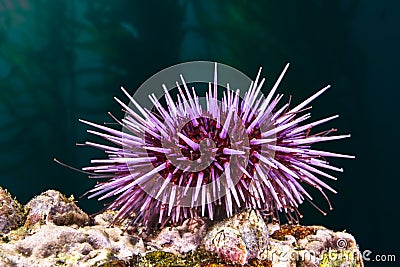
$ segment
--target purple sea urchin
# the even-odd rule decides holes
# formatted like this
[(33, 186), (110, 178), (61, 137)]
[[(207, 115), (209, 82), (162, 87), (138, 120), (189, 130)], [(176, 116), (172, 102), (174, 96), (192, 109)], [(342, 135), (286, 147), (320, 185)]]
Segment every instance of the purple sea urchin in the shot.
[(129, 98), (131, 106), (115, 98), (126, 112), (125, 118), (117, 121), (123, 127), (123, 131), (86, 121), (81, 121), (102, 131), (87, 131), (108, 140), (114, 145), (106, 145), (90, 142), (84, 144), (103, 150), (108, 154), (108, 158), (92, 160), (93, 166), (82, 169), (93, 173), (93, 177), (107, 179), (88, 192), (90, 198), (102, 196), (98, 199), (117, 197), (108, 205), (109, 209), (117, 210), (116, 221), (121, 220), (134, 213), (136, 222), (141, 222), (146, 226), (157, 223), (164, 225), (169, 222), (179, 222), (186, 218), (201, 215), (213, 219), (217, 217), (228, 217), (242, 208), (255, 208), (269, 213), (282, 212), (291, 220), (299, 215), (298, 207), (304, 200), (308, 200), (314, 205), (311, 197), (304, 188), (303, 184), (311, 185), (321, 192), (331, 206), (323, 190), (335, 191), (315, 175), (319, 175), (331, 179), (337, 179), (321, 169), (342, 170), (329, 164), (325, 157), (353, 158), (351, 156), (311, 149), (311, 144), (321, 142), (345, 138), (351, 135), (328, 136), (334, 129), (310, 135), (311, 128), (336, 118), (337, 115), (309, 123), (303, 124), (310, 117), (310, 113), (303, 114), (309, 103), (327, 90), (328, 85), (295, 107), (290, 109), (289, 102), (278, 108), (278, 104), (284, 95), (274, 95), (288, 67), (286, 66), (268, 95), (264, 98), (261, 91), (264, 81), (260, 76), (261, 68), (256, 79), (241, 99), (239, 90), (231, 91), (228, 84), (223, 94), (222, 101), (218, 102), (217, 67), (216, 63), (213, 84), (209, 83), (209, 88), (204, 98), (199, 98), (193, 88), (191, 93), (182, 75), (181, 80), (182, 84), (175, 83), (179, 92), (175, 102), (164, 84), (163, 86), (166, 105), (163, 106), (153, 93), (149, 97), (155, 107), (151, 110), (141, 107), (129, 93), (122, 87), (124, 94)]

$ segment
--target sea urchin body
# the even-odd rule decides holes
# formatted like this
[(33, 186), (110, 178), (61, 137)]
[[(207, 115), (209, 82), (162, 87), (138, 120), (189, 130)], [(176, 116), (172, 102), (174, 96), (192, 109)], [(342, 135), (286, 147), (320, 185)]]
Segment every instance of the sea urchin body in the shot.
[(304, 184), (308, 184), (320, 191), (330, 204), (324, 190), (336, 192), (316, 175), (331, 179), (337, 179), (323, 170), (343, 171), (329, 164), (326, 157), (352, 158), (352, 156), (315, 150), (310, 147), (314, 143), (345, 138), (350, 135), (330, 136), (331, 130), (314, 134), (310, 133), (311, 128), (337, 118), (337, 115), (309, 123), (304, 122), (310, 118), (308, 104), (328, 89), (328, 85), (292, 109), (288, 103), (277, 107), (283, 96), (275, 93), (282, 78), (288, 67), (288, 64), (265, 99), (261, 91), (265, 79), (260, 79), (261, 70), (241, 99), (239, 90), (233, 91), (227, 86), (223, 93), (222, 100), (218, 101), (217, 65), (215, 65), (214, 82), (209, 84), (205, 97), (198, 97), (193, 87), (191, 91), (181, 75), (181, 84), (175, 83), (179, 92), (175, 102), (168, 90), (163, 84), (165, 105), (161, 104), (154, 94), (148, 96), (155, 107), (151, 110), (141, 107), (125, 89), (121, 89), (130, 100), (131, 106), (115, 98), (126, 112), (125, 118), (117, 122), (123, 127), (123, 131), (86, 121), (81, 121), (101, 131), (87, 130), (92, 134), (99, 136), (109, 141), (111, 146), (90, 142), (84, 143), (102, 150), (108, 154), (108, 158), (92, 160), (95, 165), (83, 169), (92, 173), (94, 178), (105, 179), (88, 192), (90, 197), (116, 198), (106, 207), (118, 211), (115, 220), (118, 221), (135, 214), (135, 222), (140, 222), (147, 226), (157, 223), (162, 224), (179, 222), (188, 217), (206, 216), (210, 219), (228, 217), (242, 208), (255, 208), (268, 213), (283, 212), (289, 220), (297, 218), (299, 204), (308, 199), (313, 205), (311, 196), (304, 188)]

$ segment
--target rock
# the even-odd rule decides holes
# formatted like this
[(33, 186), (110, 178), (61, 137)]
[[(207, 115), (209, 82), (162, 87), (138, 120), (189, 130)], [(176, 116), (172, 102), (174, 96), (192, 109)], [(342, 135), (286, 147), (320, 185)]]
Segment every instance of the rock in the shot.
[(116, 228), (105, 228), (101, 226), (88, 226), (76, 229), (69, 226), (59, 226), (50, 224), (48, 225), (41, 225), (34, 234), (25, 236), (25, 238), (16, 241), (12, 240), (9, 242), (1, 245), (1, 259), (17, 264), (19, 266), (55, 266), (63, 264), (67, 266), (96, 266), (107, 261), (117, 259), (125, 259), (145, 252), (143, 241), (139, 238), (134, 236), (123, 234), (123, 230)]
[(44, 224), (66, 225), (70, 225), (75, 224), (81, 226), (89, 223), (89, 216), (78, 207), (76, 205), (74, 201), (73, 197), (67, 198), (59, 192), (54, 190), (48, 190), (43, 193), (29, 201), (25, 206), (25, 210), (27, 214), (27, 218), (25, 224), (28, 227), (37, 223)]
[(0, 235), (8, 233), (9, 231), (17, 228), (22, 225), (25, 219), (24, 209), (20, 203), (10, 195), (7, 191), (0, 187)]
[(361, 255), (353, 236), (344, 232), (335, 232), (320, 226), (283, 225), (273, 224), (266, 225), (258, 212), (253, 210), (249, 210), (235, 215), (211, 228), (205, 237), (203, 243), (206, 250), (216, 254), (221, 258), (228, 262), (236, 264), (246, 264), (253, 266), (293, 267), (324, 266), (350, 266), (359, 267), (363, 266)]
[(267, 249), (268, 241), (268, 228), (260, 214), (257, 210), (247, 210), (247, 211), (239, 213), (224, 221), (213, 226), (204, 238), (203, 243), (206, 251), (217, 254), (221, 258), (227, 261), (237, 264), (247, 264), (250, 259), (259, 258), (262, 252)]
[(143, 226), (132, 226), (134, 216), (118, 224), (112, 224), (116, 211), (106, 211), (97, 215), (90, 222), (88, 216), (76, 206), (72, 198), (67, 199), (60, 192), (49, 190), (34, 198), (24, 208), (28, 214), (26, 222), (22, 207), (4, 190), (0, 189), (0, 224), (2, 231), (0, 241), (0, 266), (120, 266), (229, 266), (233, 263), (237, 266), (271, 266), (276, 267), (327, 266), (345, 266), (362, 267), (363, 263), (354, 237), (347, 232), (335, 232), (320, 226), (313, 226), (266, 224), (258, 211), (254, 210), (243, 211), (211, 227), (209, 221), (198, 218), (185, 220), (182, 225), (166, 227), (160, 230), (145, 231)]
[(184, 221), (182, 225), (174, 227), (167, 227), (161, 230), (161, 231), (155, 238), (151, 238), (148, 245), (152, 246), (156, 249), (182, 256), (189, 252), (195, 251), (201, 244), (202, 240), (206, 233), (206, 228), (207, 226), (203, 220), (199, 218), (192, 218)]
[(107, 210), (102, 213), (98, 214), (94, 217), (94, 223), (95, 225), (110, 226), (113, 222), (115, 215), (116, 217), (117, 211)]

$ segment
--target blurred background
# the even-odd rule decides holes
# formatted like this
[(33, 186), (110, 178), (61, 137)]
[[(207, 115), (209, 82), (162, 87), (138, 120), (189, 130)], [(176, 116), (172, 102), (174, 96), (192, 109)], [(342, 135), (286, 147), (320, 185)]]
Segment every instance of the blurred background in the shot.
[[(362, 251), (368, 249), (375, 253), (397, 254), (399, 262), (397, 216), (400, 176), (398, 170), (398, 124), (400, 119), (397, 104), (400, 95), (399, 82), (400, 36), (398, 10), (400, 5), (399, 1), (358, 1), (354, 0), (326, 1), (248, 1), (236, 0), (224, 1), (168, 0), (164, 1), (98, 0), (0, 0), (0, 186), (6, 188), (22, 203), (50, 188), (78, 197), (96, 184), (85, 175), (63, 167), (53, 162), (54, 157), (77, 168), (89, 165), (90, 159), (104, 157), (103, 153), (94, 149), (74, 145), (94, 138), (86, 133), (87, 127), (77, 121), (81, 118), (99, 123), (112, 121), (107, 112), (121, 118), (123, 113), (113, 97), (125, 99), (119, 89), (121, 85), (133, 92), (148, 78), (162, 69), (181, 62), (196, 60), (215, 61), (229, 65), (254, 78), (260, 65), (267, 80), (263, 93), (267, 93), (286, 63), (290, 62), (291, 66), (278, 91), (293, 96), (292, 104), (298, 103), (327, 84), (334, 87), (313, 103), (312, 118), (317, 119), (340, 113), (340, 118), (326, 125), (326, 129), (336, 126), (341, 134), (352, 133), (351, 139), (318, 145), (314, 147), (357, 156), (355, 160), (333, 160), (334, 164), (344, 167), (345, 172), (337, 175), (339, 180), (327, 182), (338, 191), (338, 195), (328, 194), (335, 208), (324, 217), (310, 205), (304, 204), (301, 208), (304, 224), (320, 224), (336, 230), (346, 230), (355, 235)], [(101, 209), (102, 203), (81, 197), (78, 205), (91, 214)], [(318, 201), (323, 209), (328, 210), (324, 201)]]

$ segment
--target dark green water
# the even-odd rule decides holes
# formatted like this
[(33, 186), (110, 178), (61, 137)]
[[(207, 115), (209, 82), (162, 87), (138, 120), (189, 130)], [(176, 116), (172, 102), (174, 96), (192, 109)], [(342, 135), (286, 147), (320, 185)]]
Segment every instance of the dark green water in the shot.
[[(94, 139), (86, 133), (87, 127), (78, 122), (79, 118), (97, 122), (111, 121), (108, 111), (120, 118), (123, 114), (112, 96), (122, 97), (121, 85), (133, 91), (150, 76), (166, 67), (182, 62), (194, 60), (209, 60), (231, 65), (253, 78), (259, 67), (263, 67), (267, 82), (264, 92), (268, 91), (285, 64), (291, 61), (291, 66), (279, 90), (287, 95), (293, 94), (293, 103), (297, 103), (328, 83), (334, 87), (313, 104), (313, 118), (317, 119), (339, 113), (342, 117), (325, 127), (337, 127), (340, 133), (352, 133), (352, 139), (315, 146), (319, 148), (356, 155), (356, 160), (332, 161), (345, 169), (337, 182), (329, 182), (339, 193), (330, 197), (335, 209), (324, 217), (306, 203), (302, 208), (305, 224), (321, 224), (337, 230), (346, 229), (355, 235), (362, 250), (369, 249), (375, 253), (399, 254), (396, 248), (398, 231), (391, 228), (398, 222), (396, 209), (399, 203), (398, 140), (399, 59), (400, 35), (397, 11), (400, 6), (396, 1), (276, 1), (168, 1), (15, 0), (0, 0), (0, 186), (8, 188), (23, 204), (41, 191), (51, 188), (57, 189), (68, 195), (79, 196), (95, 184), (84, 175), (54, 164), (53, 157), (78, 168), (89, 165), (90, 159), (104, 156), (100, 151), (84, 147), (76, 147), (75, 143)], [(78, 203), (88, 212), (96, 212), (102, 206), (95, 200), (82, 199)], [(322, 208), (327, 209), (324, 202), (317, 197)]]

